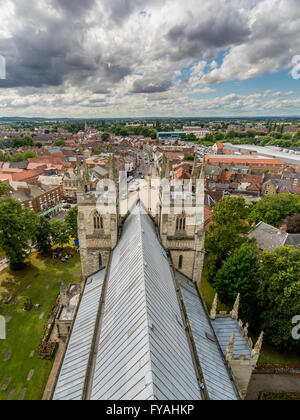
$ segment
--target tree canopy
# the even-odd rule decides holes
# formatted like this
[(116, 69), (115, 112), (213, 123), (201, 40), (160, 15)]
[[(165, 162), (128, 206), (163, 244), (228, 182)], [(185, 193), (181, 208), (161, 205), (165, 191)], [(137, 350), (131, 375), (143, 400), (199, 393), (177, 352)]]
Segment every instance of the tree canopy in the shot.
[(208, 279), (212, 281), (217, 272), (222, 266), (225, 261), (233, 255), (234, 251), (240, 247), (245, 241), (243, 235), (249, 231), (249, 225), (247, 222), (248, 210), (244, 198), (240, 197), (227, 197), (215, 205), (212, 217), (213, 223), (210, 227), (209, 233), (206, 237), (205, 243), (205, 247), (207, 255), (205, 266), (205, 274)]
[(255, 318), (256, 300), (256, 294), (258, 286), (258, 280), (257, 276), (259, 259), (258, 258), (258, 245), (254, 242), (247, 242), (234, 252), (233, 256), (229, 258), (218, 272), (214, 284), (217, 292), (222, 302), (232, 307), (239, 292), (241, 296), (240, 303), (240, 317), (246, 322), (250, 322), (252, 326), (256, 324)]
[(296, 248), (290, 247), (280, 247), (273, 252), (265, 251), (262, 255), (258, 274), (259, 278), (258, 300), (260, 309), (261, 328), (265, 331), (267, 339), (271, 342), (278, 348), (293, 350), (300, 350), (300, 342), (292, 339), (292, 318), (296, 315), (300, 315), (300, 246)]
[(252, 224), (252, 222), (258, 223), (262, 221), (275, 227), (280, 227), (286, 217), (291, 216), (295, 214), (300, 213), (300, 196), (291, 194), (277, 194), (279, 195), (266, 196), (255, 205), (251, 210), (249, 216), (249, 220)]
[(35, 239), (36, 225), (36, 221), (37, 217), (33, 211), (22, 207), (20, 203), (8, 198), (0, 201), (0, 246), (4, 251), (9, 261), (10, 268), (15, 270), (23, 267), (25, 259), (30, 250), (29, 241)]

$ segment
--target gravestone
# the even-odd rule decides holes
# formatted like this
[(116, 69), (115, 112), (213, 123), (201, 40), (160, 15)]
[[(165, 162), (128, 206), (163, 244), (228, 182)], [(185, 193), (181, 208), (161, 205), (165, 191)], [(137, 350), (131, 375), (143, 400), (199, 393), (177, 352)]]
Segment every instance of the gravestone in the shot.
[(15, 393), (15, 389), (12, 389), (9, 394), (7, 400), (9, 401), (13, 400), (14, 395)]
[(29, 356), (29, 358), (33, 358), (33, 357), (35, 353), (35, 351), (32, 351)]
[(1, 391), (6, 391), (8, 387), (10, 380), (10, 378), (7, 378), (4, 382), (2, 386)]
[(24, 389), (23, 389), (19, 396), (18, 400), (21, 401), (23, 401), (27, 390), (26, 388)]
[(3, 360), (5, 362), (9, 361), (11, 357), (11, 353), (12, 354), (10, 350), (5, 356)]
[(34, 369), (31, 369), (27, 377), (27, 381), (30, 381), (32, 378), (34, 374)]

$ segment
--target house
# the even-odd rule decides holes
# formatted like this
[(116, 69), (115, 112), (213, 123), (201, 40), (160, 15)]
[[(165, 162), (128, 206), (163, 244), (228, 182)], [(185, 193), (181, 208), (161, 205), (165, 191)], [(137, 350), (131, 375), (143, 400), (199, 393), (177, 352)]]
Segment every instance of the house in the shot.
[(284, 246), (294, 246), (300, 245), (300, 234), (290, 234), (286, 232), (286, 227), (283, 226), (280, 230), (276, 228), (263, 222), (261, 222), (255, 226), (255, 227), (248, 235), (249, 240), (255, 238), (261, 251), (267, 250), (272, 251), (279, 247)]
[(63, 197), (63, 193), (62, 186), (56, 185), (46, 185), (38, 183), (36, 184), (32, 184), (24, 182), (12, 182), (11, 186), (13, 190), (10, 197), (20, 202), (22, 206), (30, 209), (34, 211), (35, 213), (40, 214), (54, 208), (61, 203)]
[(289, 194), (293, 192), (291, 182), (287, 180), (277, 179), (269, 179), (269, 180), (265, 182), (262, 186), (262, 196), (266, 195), (285, 194)]
[(213, 147), (212, 148), (212, 152), (216, 155), (221, 155), (223, 154), (224, 144), (222, 143), (215, 143)]

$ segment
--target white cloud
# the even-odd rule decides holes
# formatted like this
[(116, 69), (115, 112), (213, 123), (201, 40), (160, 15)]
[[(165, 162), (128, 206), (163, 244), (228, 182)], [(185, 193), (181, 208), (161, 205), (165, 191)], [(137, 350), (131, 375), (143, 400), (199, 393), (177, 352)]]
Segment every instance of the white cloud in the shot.
[[(291, 63), (291, 57), (300, 53), (299, 27), (300, 23), (300, 4), (298, 0), (216, 0), (122, 0), (35, 0), (0, 0), (1, 7), (0, 26), (0, 54), (7, 54), (7, 81), (0, 81), (0, 107), (2, 115), (23, 115), (100, 117), (105, 116), (168, 115), (202, 115), (212, 113), (227, 114), (241, 112), (258, 113), (267, 109), (276, 112), (289, 110), (295, 112), (298, 105), (293, 92), (279, 92), (267, 90), (262, 94), (245, 95), (213, 95), (218, 89), (218, 83), (247, 79), (259, 76), (264, 72), (275, 72)], [(219, 65), (220, 53), (226, 53)], [(182, 78), (182, 69), (188, 69)]]

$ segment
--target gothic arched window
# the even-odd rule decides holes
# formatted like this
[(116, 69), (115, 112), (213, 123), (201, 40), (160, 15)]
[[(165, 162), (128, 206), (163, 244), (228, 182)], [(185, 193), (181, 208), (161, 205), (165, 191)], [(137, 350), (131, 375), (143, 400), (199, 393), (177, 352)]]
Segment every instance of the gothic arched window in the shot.
[(101, 269), (103, 262), (102, 255), (100, 252), (99, 257), (99, 266)]
[(185, 217), (178, 217), (176, 221), (176, 230), (179, 231), (184, 231), (186, 227), (186, 221)]
[(94, 221), (94, 230), (103, 230), (104, 226), (103, 219), (104, 218), (97, 213), (95, 213), (93, 221)]

